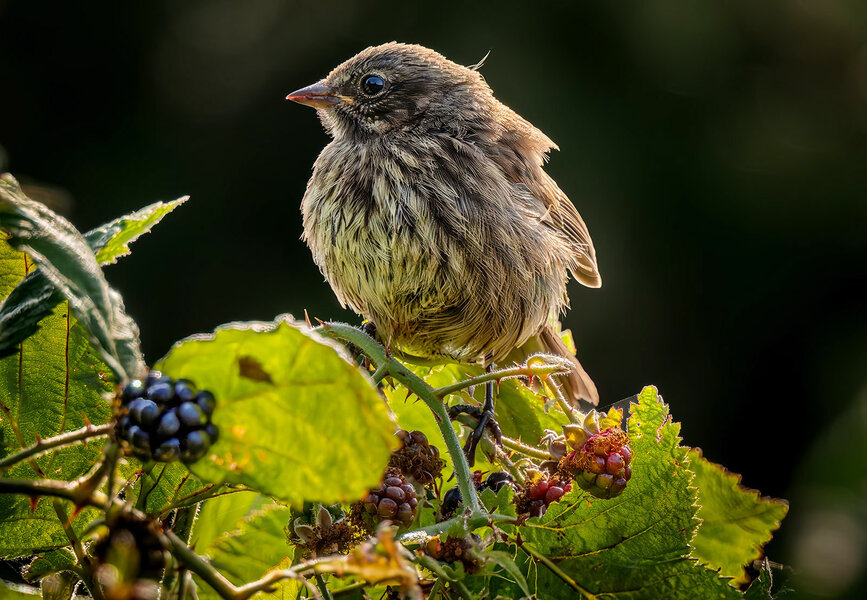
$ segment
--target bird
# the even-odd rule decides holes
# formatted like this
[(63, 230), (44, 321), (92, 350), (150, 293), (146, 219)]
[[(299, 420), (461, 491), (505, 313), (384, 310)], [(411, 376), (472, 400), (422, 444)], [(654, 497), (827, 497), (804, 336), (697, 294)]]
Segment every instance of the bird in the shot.
[[(481, 63), (468, 67), (452, 62), (440, 53), (420, 45), (392, 42), (366, 48), (333, 69), (323, 80), (288, 94), (287, 99), (314, 108), (331, 140), (317, 157), (301, 203), (304, 242), (339, 301), (375, 325), (376, 337), (408, 355), (478, 363), (490, 370), (493, 365), (538, 351), (567, 357), (572, 370), (561, 378), (563, 393), (575, 406), (597, 406), (599, 398), (595, 384), (555, 330), (554, 322), (569, 305), (567, 286), (570, 276), (591, 289), (602, 286), (592, 237), (574, 205), (544, 169), (550, 151), (558, 148), (547, 135), (498, 100), (479, 70)], [(493, 413), (493, 381), (487, 387), (479, 424), (465, 447), (469, 460), (487, 427), (500, 436)]]

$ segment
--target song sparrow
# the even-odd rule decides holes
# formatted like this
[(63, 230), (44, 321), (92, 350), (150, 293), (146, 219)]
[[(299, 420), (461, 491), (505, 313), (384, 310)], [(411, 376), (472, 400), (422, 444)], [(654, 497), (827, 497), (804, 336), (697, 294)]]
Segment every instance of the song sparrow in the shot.
[(331, 139), (316, 161), (302, 204), (304, 239), (339, 300), (374, 323), (380, 339), (409, 354), (446, 357), (488, 365), (539, 350), (566, 356), (575, 363), (572, 372), (563, 377), (564, 391), (573, 402), (598, 403), (595, 385), (552, 328), (552, 322), (568, 304), (567, 287), (569, 273), (589, 288), (601, 286), (593, 244), (584, 223), (572, 203), (543, 168), (549, 150), (557, 147), (547, 136), (495, 98), (477, 68), (460, 66), (427, 47), (393, 43), (368, 48), (334, 69), (324, 80), (290, 94), (286, 98), (315, 108)]

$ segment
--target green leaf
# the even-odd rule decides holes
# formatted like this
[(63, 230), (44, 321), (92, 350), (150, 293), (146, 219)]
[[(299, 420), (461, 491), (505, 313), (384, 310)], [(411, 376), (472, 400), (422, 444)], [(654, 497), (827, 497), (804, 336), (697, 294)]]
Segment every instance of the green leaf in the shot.
[(234, 529), (240, 521), (253, 511), (259, 509), (265, 504), (269, 502), (268, 498), (255, 492), (243, 491), (212, 498), (203, 503), (196, 521), (192, 537), (197, 551), (202, 552), (220, 536)]
[(50, 574), (64, 571), (73, 570), (76, 564), (76, 559), (74, 555), (70, 550), (64, 549), (50, 551), (38, 556), (27, 566), (23, 572), (24, 579), (29, 582), (35, 582)]
[[(40, 270), (33, 270), (23, 279), (0, 307), (0, 357), (15, 353), (19, 344), (37, 330), (39, 321), (50, 314), (53, 308), (65, 299)], [(100, 265), (114, 264), (117, 258), (130, 254), (128, 244), (147, 232), (167, 214), (186, 201), (185, 197), (168, 203), (159, 202), (106, 224), (85, 234), (85, 238)]]
[(393, 421), (370, 379), (348, 360), (343, 349), (283, 317), (272, 323), (235, 323), (219, 328), (213, 335), (195, 336), (179, 343), (155, 367), (175, 378), (188, 378), (215, 394), (219, 405), (212, 418), (222, 434), (209, 455), (189, 468), (206, 482), (241, 484), (284, 500), (329, 502), (357, 500), (380, 481), (391, 451), (397, 446)]
[[(46, 438), (83, 427), (86, 423), (101, 424), (109, 421), (111, 408), (103, 395), (113, 391), (112, 374), (89, 343), (89, 336), (72, 315), (65, 300), (45, 319), (40, 330), (22, 343), (18, 354), (0, 359), (0, 456), (5, 456), (35, 443), (37, 437)], [(17, 556), (65, 546), (68, 542), (50, 500), (43, 498), (32, 512), (29, 498), (18, 495), (0, 495), (0, 556)], [(59, 449), (14, 466), (4, 475), (11, 478), (31, 479), (44, 477), (69, 481), (86, 473), (102, 455), (103, 440), (95, 440), (87, 444)], [(12, 249), (4, 239), (0, 239), (0, 299), (4, 298), (33, 266), (26, 254)], [(82, 521), (81, 514), (73, 523), (76, 528)]]
[(143, 471), (133, 487), (128, 489), (127, 498), (140, 510), (150, 515), (164, 517), (172, 510), (192, 505), (216, 495), (232, 492), (224, 486), (204, 482), (189, 471), (187, 467), (179, 462), (150, 464), (148, 468), (143, 469), (143, 465), (135, 458), (125, 457), (119, 463), (119, 472), (129, 480), (138, 472)]
[(69, 302), (102, 355), (103, 359), (121, 380), (142, 373), (145, 367), (139, 346), (137, 326), (125, 312), (120, 295), (109, 287), (94, 254), (82, 236), (70, 223), (41, 204), (26, 198), (16, 180), (7, 174), (0, 177), (0, 226), (10, 234), (9, 242), (15, 248), (26, 252), (43, 273)]
[[(55, 509), (55, 503), (64, 506), (67, 519), (72, 513), (72, 504), (48, 498), (40, 498), (32, 512), (29, 498), (16, 495), (0, 496), (0, 559), (8, 559), (39, 554), (68, 546), (69, 542), (61, 526), (62, 521)], [(84, 509), (72, 520), (72, 528), (79, 536), (99, 514), (95, 509)]]
[(520, 569), (519, 569), (511, 555), (506, 552), (498, 550), (489, 550), (484, 553), (488, 560), (501, 566), (505, 572), (505, 576), (515, 584), (521, 592), (522, 597), (530, 597), (531, 593), (528, 587), (526, 579)]
[(72, 571), (75, 567), (75, 555), (69, 550), (64, 548), (59, 550), (52, 550), (34, 558), (32, 562), (25, 568), (22, 574), (25, 580), (31, 582), (38, 581), (47, 575), (64, 571)]
[[(294, 549), (287, 541), (285, 529), (290, 519), (291, 511), (287, 506), (271, 505), (246, 517), (237, 529), (219, 537), (205, 551), (211, 562), (229, 581), (237, 586), (257, 580), (276, 567), (289, 567)], [(269, 594), (260, 593), (253, 597), (259, 600), (267, 597), (280, 598), (294, 598), (302, 585), (296, 580), (288, 579), (282, 581), (275, 586), (275, 591)], [(205, 583), (198, 581), (200, 598), (215, 598), (216, 594)]]
[(730, 473), (721, 466), (705, 459), (699, 451), (693, 450), (690, 454), (689, 467), (696, 475), (693, 485), (698, 488), (699, 518), (703, 521), (691, 543), (694, 547), (693, 554), (701, 562), (720, 571), (723, 575), (733, 577), (737, 583), (746, 583), (748, 579), (744, 566), (761, 556), (761, 549), (772, 537), (772, 532), (778, 528), (788, 509), (785, 501), (761, 497), (757, 491), (744, 488), (740, 484), (740, 476)]
[(185, 196), (169, 202), (157, 202), (124, 216), (118, 218), (86, 233), (84, 237), (90, 247), (94, 251), (96, 258), (100, 265), (115, 264), (118, 258), (130, 255), (129, 244), (135, 241), (142, 235), (148, 232), (168, 214), (188, 200), (190, 196)]
[[(627, 595), (630, 599), (649, 598), (685, 599), (702, 598), (738, 598), (742, 595), (714, 571), (700, 565), (689, 556), (689, 543), (698, 526), (695, 488), (691, 487), (693, 476), (686, 466), (688, 448), (680, 446), (679, 425), (671, 422), (666, 406), (653, 388), (645, 388), (639, 396), (639, 403), (631, 405), (629, 429), (634, 458), (632, 478), (622, 496), (609, 500), (596, 499), (576, 489), (551, 506), (541, 519), (531, 519), (519, 529), (527, 552), (533, 550), (550, 559), (563, 576), (537, 561), (537, 576), (528, 576), (528, 580), (537, 582), (536, 592), (541, 599), (574, 597), (576, 593)], [(529, 557), (525, 556), (522, 565), (529, 571), (531, 567)], [(574, 583), (565, 583), (564, 576)]]

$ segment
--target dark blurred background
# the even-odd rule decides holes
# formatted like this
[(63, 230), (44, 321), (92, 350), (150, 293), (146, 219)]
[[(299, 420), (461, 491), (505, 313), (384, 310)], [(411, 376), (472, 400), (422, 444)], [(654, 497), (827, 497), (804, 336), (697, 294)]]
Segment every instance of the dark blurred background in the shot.
[[(127, 4), (24, 1), (0, 3), (0, 165), (35, 186), (83, 231), (146, 204), (187, 194), (192, 197), (107, 274), (140, 324), (147, 358), (153, 363), (179, 338), (234, 320), (269, 319), (282, 312), (358, 321), (339, 307), (302, 242), (299, 205), (313, 161), (328, 140), (312, 110), (283, 101), (286, 93), (322, 78), (335, 65), (368, 45), (393, 40), (422, 43), (465, 65), (492, 51), (482, 72), (498, 96), (560, 145), (548, 170), (578, 206), (593, 235), (605, 284), (600, 291), (573, 286), (566, 325), (574, 331), (582, 361), (609, 403), (630, 395), (649, 382), (658, 385), (683, 428), (686, 443), (703, 447), (706, 456), (744, 475), (744, 484), (793, 501), (793, 512), (769, 550), (771, 558), (797, 564), (808, 590), (827, 597), (858, 589), (867, 550), (864, 504), (864, 459), (837, 438), (815, 442), (832, 421), (867, 419), (854, 407), (867, 390), (867, 6), (859, 1), (647, 0), (631, 3), (514, 2), (358, 3), (265, 0), (157, 1)], [(817, 541), (809, 536), (826, 528), (805, 463), (837, 469), (847, 499), (832, 514), (853, 513), (830, 538)], [(850, 560), (849, 568), (815, 567), (816, 559), (837, 551)]]

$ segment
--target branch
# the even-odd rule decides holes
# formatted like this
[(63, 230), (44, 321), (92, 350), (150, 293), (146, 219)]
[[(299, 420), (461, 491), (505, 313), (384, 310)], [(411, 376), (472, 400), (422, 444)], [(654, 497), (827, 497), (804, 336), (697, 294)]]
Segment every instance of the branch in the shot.
[(445, 533), (457, 525), (462, 526), (471, 531), (481, 527), (488, 526), (494, 523), (513, 523), (517, 521), (516, 517), (495, 513), (489, 513), (483, 509), (467, 515), (460, 515), (439, 523), (408, 531), (396, 536), (395, 540), (406, 543), (418, 543), (432, 537)]
[(110, 423), (98, 426), (88, 425), (80, 429), (42, 440), (39, 440), (34, 444), (17, 452), (0, 459), (0, 472), (4, 471), (21, 461), (38, 456), (50, 450), (74, 444), (74, 443), (96, 437), (107, 435), (114, 426)]
[(453, 468), (463, 500), (474, 512), (479, 511), (481, 507), (474, 487), (471, 483), (472, 473), (441, 398), (436, 395), (432, 387), (387, 353), (384, 347), (370, 336), (358, 328), (342, 323), (326, 323), (316, 329), (321, 335), (346, 341), (355, 345), (373, 362), (380, 377), (391, 376), (411, 391), (427, 405), (433, 413), (453, 463)]
[(30, 496), (48, 496), (70, 500), (78, 506), (91, 506), (97, 508), (103, 508), (106, 500), (105, 495), (97, 491), (83, 497), (77, 487), (69, 482), (52, 480), (32, 480), (0, 479), (0, 494), (22, 494)]
[(505, 379), (522, 377), (533, 378), (566, 373), (570, 371), (570, 365), (552, 362), (545, 362), (537, 364), (522, 365), (496, 370), (463, 380), (447, 386), (433, 389), (435, 397), (441, 398), (466, 388), (491, 381), (498, 381)]
[(281, 580), (290, 578), (295, 579), (303, 579), (302, 573), (313, 572), (317, 563), (333, 559), (332, 557), (310, 560), (286, 569), (271, 571), (258, 580), (239, 586), (233, 585), (203, 557), (194, 552), (186, 543), (171, 531), (166, 531), (164, 536), (169, 544), (169, 548), (174, 557), (209, 585), (223, 600), (245, 600), (256, 593), (267, 590)]

